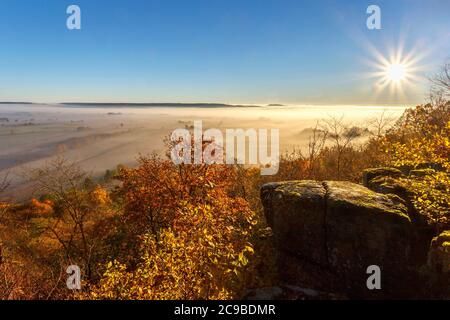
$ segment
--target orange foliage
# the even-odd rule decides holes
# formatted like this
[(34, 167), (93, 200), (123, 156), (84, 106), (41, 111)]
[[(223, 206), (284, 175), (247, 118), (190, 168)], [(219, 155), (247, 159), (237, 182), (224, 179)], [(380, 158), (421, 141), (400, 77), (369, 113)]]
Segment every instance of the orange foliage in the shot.
[(192, 204), (208, 204), (214, 199), (221, 199), (226, 197), (232, 186), (235, 171), (232, 167), (224, 165), (182, 165), (176, 166), (169, 160), (163, 160), (156, 156), (146, 158), (142, 156), (139, 160), (140, 166), (135, 169), (128, 169), (122, 168), (119, 173), (119, 178), (123, 184), (119, 191), (123, 199), (125, 212), (124, 216), (125, 222), (133, 226), (137, 235), (149, 232), (155, 234), (162, 228), (171, 226), (176, 216), (176, 210), (183, 208), (185, 202)]
[(42, 202), (34, 198), (32, 198), (30, 203), (32, 211), (37, 214), (49, 215), (53, 213), (54, 212), (53, 208), (54, 204), (51, 200), (45, 200)]
[(122, 261), (111, 261), (107, 266), (107, 270), (99, 284), (93, 288), (90, 298), (127, 299), (218, 299), (240, 297), (245, 287), (254, 279), (253, 264), (248, 260), (255, 250), (250, 242), (253, 228), (256, 222), (256, 216), (245, 199), (232, 195), (232, 189), (237, 173), (234, 167), (223, 165), (175, 165), (170, 161), (153, 156), (139, 158), (140, 165), (134, 169), (120, 169), (119, 176), (123, 186), (116, 193), (121, 196), (124, 205), (123, 224), (129, 228), (126, 233), (132, 238), (125, 241), (129, 244), (134, 242), (133, 249), (139, 249), (134, 255), (125, 257)]

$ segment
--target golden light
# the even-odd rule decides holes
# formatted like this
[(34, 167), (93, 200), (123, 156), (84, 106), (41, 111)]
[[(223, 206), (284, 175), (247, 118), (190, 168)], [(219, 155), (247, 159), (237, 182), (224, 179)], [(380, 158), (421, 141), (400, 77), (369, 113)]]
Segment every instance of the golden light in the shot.
[(395, 82), (399, 82), (406, 79), (407, 75), (407, 70), (406, 66), (401, 63), (395, 63), (387, 66), (385, 72), (386, 70), (386, 77), (391, 81)]
[[(421, 64), (426, 52), (417, 50), (412, 50), (408, 52), (404, 52), (402, 42), (400, 42), (397, 50), (388, 50), (388, 54), (383, 54), (374, 47), (371, 47), (372, 59), (365, 60), (373, 69), (365, 75), (369, 78), (373, 78), (376, 80), (374, 84), (372, 92), (377, 99), (380, 95), (401, 101), (408, 94), (413, 94), (419, 90), (421, 84), (425, 79), (420, 75), (427, 67)], [(387, 88), (388, 92), (384, 92)]]
[(411, 56), (404, 56), (399, 52), (389, 58), (384, 57), (378, 60), (376, 67), (378, 70), (373, 75), (378, 78), (377, 86), (381, 90), (389, 86), (392, 92), (402, 92), (404, 87), (412, 85), (412, 84), (417, 77), (417, 64), (415, 60), (411, 59)]
[[(436, 39), (432, 42), (422, 39), (414, 39), (409, 37), (405, 30), (400, 31), (398, 35), (393, 35), (375, 42), (368, 38), (365, 33), (349, 29), (356, 43), (363, 49), (364, 53), (358, 58), (364, 66), (364, 69), (353, 74), (355, 84), (361, 92), (367, 95), (370, 100), (382, 104), (386, 104), (397, 103), (402, 104), (408, 101), (418, 101), (423, 98), (426, 92), (429, 81), (428, 77), (436, 70), (435, 60), (430, 57), (437, 52), (442, 52), (442, 46), (448, 43), (448, 37), (446, 36)], [(359, 84), (356, 81), (361, 80)]]

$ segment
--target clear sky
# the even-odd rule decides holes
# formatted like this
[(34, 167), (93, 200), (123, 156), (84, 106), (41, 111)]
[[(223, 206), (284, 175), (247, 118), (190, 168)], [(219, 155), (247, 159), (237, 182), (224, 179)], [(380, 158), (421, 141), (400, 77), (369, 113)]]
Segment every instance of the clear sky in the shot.
[[(0, 100), (50, 102), (75, 101), (126, 102), (207, 102), (242, 103), (353, 104), (411, 104), (423, 102), (426, 92), (427, 81), (418, 77), (431, 75), (450, 54), (450, 0), (391, 0), (387, 1), (343, 0), (129, 0), (0, 0)], [(411, 52), (414, 59), (414, 75), (417, 79), (404, 84), (400, 93), (387, 87), (382, 90), (377, 86), (378, 77), (368, 77), (378, 68), (371, 65), (383, 56), (387, 57), (402, 44), (404, 57)], [(368, 30), (366, 26), (367, 8), (371, 3), (381, 7), (382, 30)], [(66, 25), (66, 8), (74, 3), (81, 8), (81, 30), (67, 30)]]

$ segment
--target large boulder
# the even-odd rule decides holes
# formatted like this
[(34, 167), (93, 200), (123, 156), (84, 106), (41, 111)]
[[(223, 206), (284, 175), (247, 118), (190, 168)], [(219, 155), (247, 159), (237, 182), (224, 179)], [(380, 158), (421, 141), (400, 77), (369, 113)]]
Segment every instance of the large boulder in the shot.
[(414, 195), (412, 191), (407, 188), (405, 184), (400, 182), (400, 178), (406, 178), (412, 175), (418, 175), (429, 169), (414, 170), (408, 169), (406, 176), (400, 169), (386, 167), (384, 168), (375, 168), (365, 169), (363, 172), (363, 185), (368, 188), (376, 192), (391, 195), (395, 195), (403, 199), (408, 210), (408, 214), (414, 223), (418, 224), (422, 224), (423, 228), (427, 226), (426, 217), (421, 216), (419, 212), (416, 210), (412, 201)]
[(295, 182), (285, 182), (265, 184), (262, 188), (261, 193), (261, 197), (265, 210), (266, 219), (273, 232), (273, 236), (277, 247), (295, 256), (304, 256), (315, 262), (322, 263), (326, 263), (325, 228), (325, 223), (326, 204), (325, 200), (326, 190), (320, 182), (312, 181), (297, 181)]
[(404, 174), (399, 169), (387, 167), (383, 167), (379, 168), (375, 168), (365, 169), (362, 174), (363, 178), (363, 185), (367, 187), (369, 187), (372, 181), (380, 177), (387, 177), (398, 178), (402, 176)]
[[(290, 261), (290, 264), (306, 261), (316, 264), (316, 269), (328, 270), (323, 274), (333, 273), (339, 281), (339, 285), (345, 287), (345, 292), (355, 296), (364, 296), (368, 291), (366, 284), (368, 266), (375, 265), (380, 267), (383, 275), (382, 284), (386, 292), (395, 287), (393, 283), (399, 274), (403, 274), (408, 263), (411, 223), (405, 207), (398, 197), (376, 193), (362, 186), (347, 182), (291, 181), (264, 185), (260, 193), (268, 223), (273, 229), (275, 244), (278, 253), (278, 265), (281, 270), (282, 280), (301, 286), (305, 283), (292, 283), (297, 279), (305, 279), (304, 275), (299, 273), (297, 277), (290, 275), (286, 279), (282, 273), (287, 267), (285, 261)], [(300, 272), (305, 268), (298, 268)]]
[(402, 180), (413, 179), (420, 179), (436, 173), (435, 169), (438, 165), (430, 163), (424, 163), (416, 166), (418, 169), (402, 167), (402, 171), (396, 168), (372, 168), (363, 170), (363, 185), (368, 188), (376, 192), (391, 195), (395, 195), (403, 199), (408, 210), (408, 214), (412, 221), (415, 227), (417, 242), (414, 248), (418, 250), (417, 259), (426, 260), (426, 253), (428, 249), (428, 245), (431, 238), (437, 232), (435, 222), (426, 215), (417, 210), (413, 200), (416, 193)]
[(365, 169), (362, 174), (363, 178), (362, 181), (364, 186), (374, 191), (379, 193), (390, 194), (395, 194), (403, 198), (407, 198), (408, 194), (407, 190), (398, 182), (398, 178), (405, 177), (400, 169), (385, 167), (377, 168)]
[(389, 291), (398, 291), (399, 287), (394, 282), (407, 271), (412, 227), (410, 219), (407, 214), (407, 209), (397, 197), (374, 192), (360, 185), (348, 182), (324, 182), (327, 192), (326, 228), (327, 236), (328, 262), (330, 267), (343, 277), (349, 289), (353, 289), (362, 294), (366, 291), (367, 268), (371, 265), (380, 266), (384, 286), (383, 290)]

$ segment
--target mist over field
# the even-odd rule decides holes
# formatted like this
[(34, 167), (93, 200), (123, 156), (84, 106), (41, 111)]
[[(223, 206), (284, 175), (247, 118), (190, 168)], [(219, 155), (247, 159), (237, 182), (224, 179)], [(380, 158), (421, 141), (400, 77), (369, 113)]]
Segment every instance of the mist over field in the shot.
[[(174, 129), (188, 127), (196, 120), (203, 120), (203, 130), (210, 128), (219, 128), (224, 134), (226, 129), (248, 128), (261, 129), (280, 129), (280, 152), (288, 151), (295, 148), (303, 150), (307, 148), (311, 130), (318, 121), (334, 117), (343, 118), (348, 125), (365, 128), (370, 120), (379, 117), (384, 114), (392, 118), (398, 118), (405, 109), (401, 107), (355, 106), (214, 106), (160, 106), (98, 105), (51, 105), (29, 104), (1, 104), (0, 109), (0, 174), (8, 173), (13, 183), (7, 195), (16, 198), (29, 196), (23, 176), (24, 170), (40, 167), (53, 158), (60, 156), (74, 161), (94, 176), (102, 176), (107, 169), (113, 169), (119, 164), (134, 166), (138, 154), (164, 153), (164, 140)], [(358, 141), (364, 141), (368, 135), (362, 134)]]

